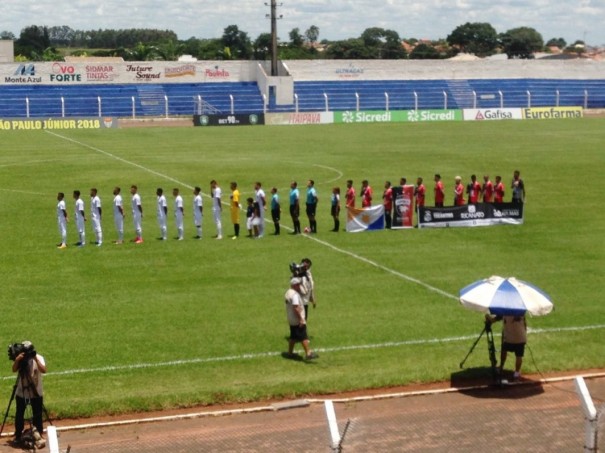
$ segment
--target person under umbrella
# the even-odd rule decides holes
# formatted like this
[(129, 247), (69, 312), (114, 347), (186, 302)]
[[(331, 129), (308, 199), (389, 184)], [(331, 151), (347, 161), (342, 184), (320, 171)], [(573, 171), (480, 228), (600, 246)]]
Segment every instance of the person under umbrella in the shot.
[(524, 354), (525, 346), (527, 342), (527, 328), (525, 316), (518, 316), (504, 315), (492, 316), (486, 313), (485, 317), (486, 321), (491, 324), (498, 321), (502, 320), (503, 324), (502, 341), (499, 372), (502, 377), (508, 351), (515, 354), (515, 370), (513, 376), (513, 380), (519, 380)]

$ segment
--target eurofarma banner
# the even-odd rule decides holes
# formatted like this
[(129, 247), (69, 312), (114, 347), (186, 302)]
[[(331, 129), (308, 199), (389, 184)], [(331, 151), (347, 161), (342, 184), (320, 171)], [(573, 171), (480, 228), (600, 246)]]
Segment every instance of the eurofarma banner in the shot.
[(355, 208), (347, 207), (347, 215), (346, 232), (359, 232), (373, 230), (383, 230), (385, 227), (384, 210), (384, 206), (382, 205), (373, 206), (366, 208)]
[(403, 186), (405, 187), (397, 186), (392, 188), (394, 210), (392, 220), (392, 229), (413, 228), (413, 213), (414, 209), (413, 206), (414, 186), (410, 185)]
[(480, 203), (461, 206), (456, 206), (440, 208), (432, 207), (419, 207), (418, 224), (418, 228), (433, 227), (466, 227), (485, 226), (505, 224), (518, 225), (523, 224), (523, 204), (509, 203), (494, 204), (486, 203)]
[(576, 118), (583, 118), (583, 107), (542, 107), (540, 108), (527, 108), (523, 109), (524, 119), (553, 119)]
[(106, 117), (97, 117), (83, 118), (57, 118), (25, 119), (20, 118), (10, 119), (0, 119), (0, 131), (38, 130), (72, 130), (118, 128), (118, 118)]

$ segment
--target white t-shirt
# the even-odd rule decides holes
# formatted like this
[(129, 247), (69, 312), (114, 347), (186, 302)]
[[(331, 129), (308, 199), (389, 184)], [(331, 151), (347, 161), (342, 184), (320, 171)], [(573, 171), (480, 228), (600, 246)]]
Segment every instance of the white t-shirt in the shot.
[(261, 217), (264, 210), (265, 202), (265, 194), (261, 187), (255, 192), (256, 197), (256, 201), (257, 201), (259, 205), (259, 209), (261, 213)]
[(77, 221), (84, 221), (84, 214), (83, 214), (85, 207), (84, 201), (80, 198), (75, 201), (75, 216)]
[(57, 205), (57, 218), (58, 222), (63, 224), (66, 223), (66, 220), (64, 212), (66, 208), (64, 200), (60, 200)]
[(100, 211), (101, 207), (101, 201), (99, 197), (95, 196), (91, 198), (91, 220), (96, 221), (100, 220), (101, 215)]
[(120, 207), (122, 207), (122, 198), (120, 194), (116, 194), (114, 198), (113, 203), (113, 207), (114, 217), (122, 217), (122, 212), (120, 211)]
[(132, 197), (132, 212), (134, 217), (139, 218), (141, 217), (141, 213), (139, 208), (141, 205), (141, 198), (139, 194), (135, 193)]
[(194, 197), (193, 202), (193, 206), (194, 216), (197, 220), (202, 218), (202, 212), (199, 208), (203, 207), (203, 201), (202, 196), (199, 194)]
[(212, 193), (213, 205), (213, 209), (216, 210), (221, 210), (221, 199), (222, 193), (221, 189), (218, 186), (213, 189)]
[(287, 318), (290, 326), (298, 326), (300, 323), (300, 316), (297, 311), (297, 307), (302, 305), (302, 300), (300, 295), (297, 291), (292, 288), (290, 288), (286, 291), (285, 296)]
[(174, 205), (175, 213), (176, 217), (182, 217), (183, 215), (183, 201), (182, 197), (179, 195), (175, 197)]
[(164, 195), (162, 195), (157, 197), (157, 215), (158, 219), (162, 219), (166, 217), (166, 213), (167, 203), (166, 199)]

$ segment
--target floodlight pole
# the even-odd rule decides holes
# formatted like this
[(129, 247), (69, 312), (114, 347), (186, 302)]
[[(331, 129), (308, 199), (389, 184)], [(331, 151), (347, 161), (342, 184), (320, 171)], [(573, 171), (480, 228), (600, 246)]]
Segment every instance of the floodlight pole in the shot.
[(276, 11), (277, 7), (276, 0), (271, 0), (270, 10), (271, 30), (271, 76), (278, 76), (277, 58), (277, 16)]

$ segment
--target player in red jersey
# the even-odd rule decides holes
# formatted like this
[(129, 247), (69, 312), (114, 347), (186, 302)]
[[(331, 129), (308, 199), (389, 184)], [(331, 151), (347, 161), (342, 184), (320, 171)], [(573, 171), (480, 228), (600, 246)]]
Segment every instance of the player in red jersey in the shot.
[(504, 186), (501, 180), (501, 176), (496, 176), (495, 181), (495, 203), (503, 203), (505, 192)]
[(484, 175), (483, 180), (484, 178), (484, 184), (483, 182), (482, 190), (483, 202), (486, 203), (491, 203), (493, 202), (494, 190), (494, 186), (490, 179), (489, 180), (489, 175)]
[(416, 212), (418, 209), (418, 207), (424, 206), (425, 202), (425, 195), (426, 189), (423, 183), (423, 178), (418, 176), (416, 186), (414, 190), (415, 201), (416, 205)]
[(454, 205), (457, 206), (461, 206), (465, 204), (464, 195), (464, 187), (461, 181), (461, 177), (456, 175), (455, 179), (454, 196)]
[(444, 191), (444, 187), (440, 174), (435, 174), (434, 177), (435, 185), (434, 189), (435, 207), (443, 207), (444, 203), (444, 199), (445, 195)]
[(475, 204), (479, 202), (479, 198), (481, 191), (481, 186), (477, 179), (476, 175), (474, 173), (471, 177), (471, 181), (467, 187), (467, 191), (469, 198), (469, 204)]
[(373, 191), (371, 187), (369, 184), (368, 180), (363, 180), (362, 182), (362, 186), (360, 191), (362, 200), (362, 207), (364, 208), (371, 207), (372, 203), (372, 197)]
[(347, 180), (346, 187), (347, 185), (347, 189), (345, 197), (345, 206), (354, 208), (355, 206), (355, 196), (356, 196), (354, 187), (353, 186), (353, 181), (351, 180)]

